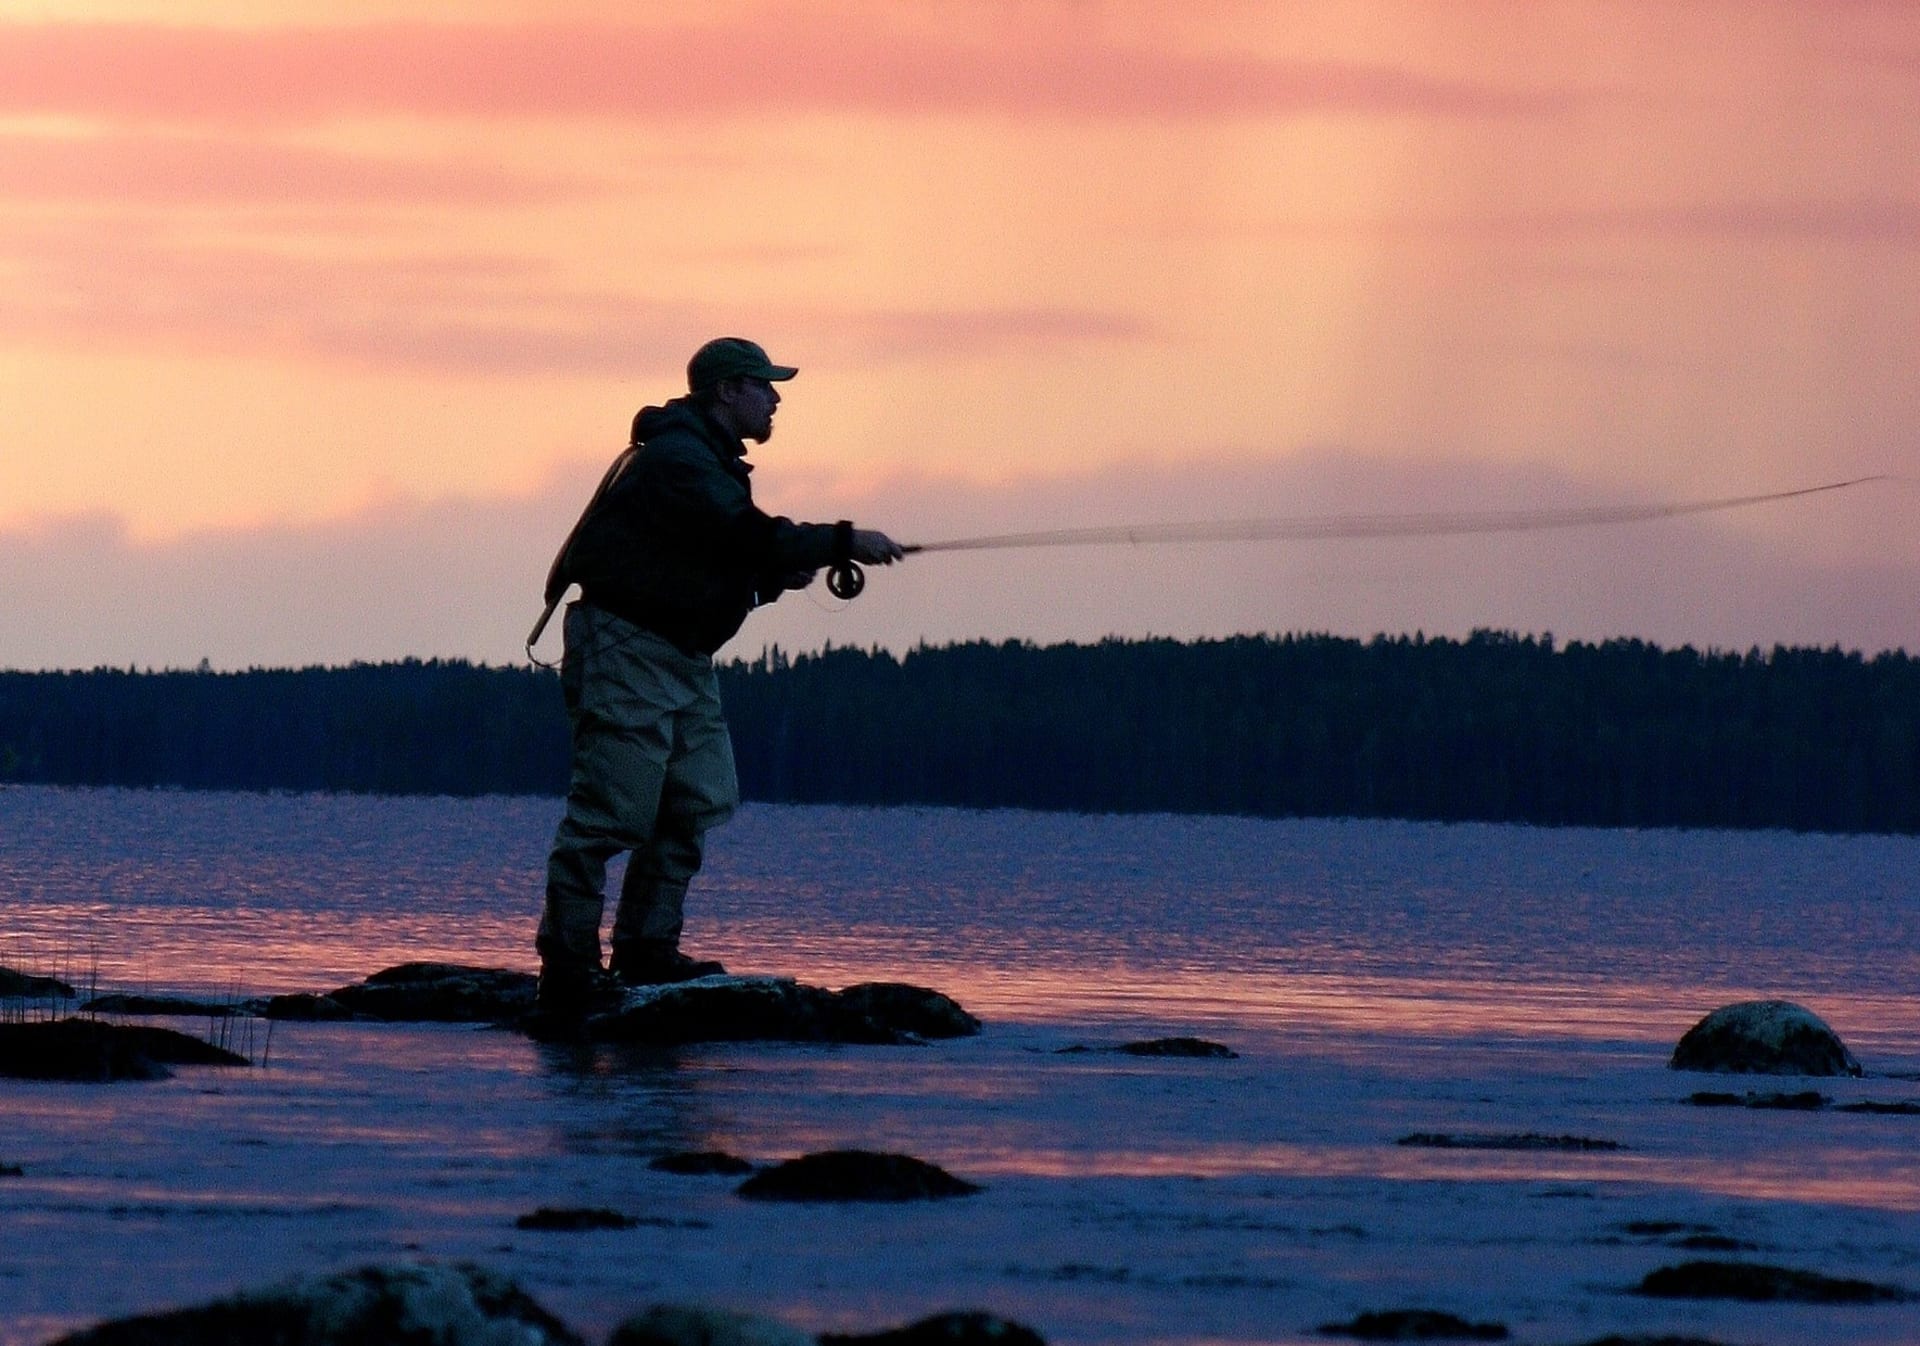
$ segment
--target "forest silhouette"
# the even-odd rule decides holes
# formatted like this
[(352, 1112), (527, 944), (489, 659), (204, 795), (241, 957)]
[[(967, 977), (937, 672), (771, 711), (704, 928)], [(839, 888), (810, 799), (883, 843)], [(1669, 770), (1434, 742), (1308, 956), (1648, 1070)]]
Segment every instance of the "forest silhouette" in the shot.
[[(1869, 658), (1834, 648), (1709, 653), (1624, 639), (1588, 644), (1482, 630), (1465, 639), (1302, 635), (1199, 641), (1113, 640), (1092, 644), (969, 643), (892, 652), (841, 648), (790, 657), (776, 650), (719, 669), (745, 796), (766, 801), (1497, 821), (1558, 825), (1713, 827), (1914, 833), (1920, 830), (1920, 661), (1898, 651)], [(0, 672), (0, 781), (72, 785), (431, 794), (562, 794), (567, 782), (567, 729), (557, 677), (544, 670), (414, 660), (301, 670)]]

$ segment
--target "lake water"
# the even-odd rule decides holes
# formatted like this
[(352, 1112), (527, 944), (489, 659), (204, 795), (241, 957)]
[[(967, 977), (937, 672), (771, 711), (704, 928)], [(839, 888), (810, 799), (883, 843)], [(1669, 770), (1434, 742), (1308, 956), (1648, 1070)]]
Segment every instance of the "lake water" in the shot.
[[(719, 834), (689, 905), (688, 948), (742, 970), (832, 985), (884, 978), (940, 986), (989, 1023), (981, 1038), (923, 1049), (715, 1047), (641, 1056), (542, 1048), (511, 1034), (449, 1028), (279, 1024), (265, 1070), (188, 1072), (156, 1086), (0, 1085), (0, 1159), (27, 1172), (1, 1182), (0, 1344), (31, 1343), (102, 1316), (186, 1303), (289, 1275), (402, 1257), (472, 1258), (509, 1273), (593, 1339), (644, 1302), (690, 1298), (777, 1314), (811, 1329), (871, 1329), (942, 1308), (977, 1304), (1031, 1322), (1055, 1342), (1296, 1342), (1363, 1310), (1426, 1305), (1508, 1324), (1521, 1340), (1579, 1342), (1615, 1332), (1685, 1331), (1730, 1341), (1920, 1341), (1914, 1305), (1789, 1308), (1649, 1300), (1624, 1293), (1650, 1268), (1696, 1256), (1644, 1223), (1663, 1220), (1745, 1246), (1733, 1255), (1920, 1288), (1920, 1117), (1690, 1108), (1694, 1090), (1804, 1085), (1674, 1074), (1663, 1067), (1674, 1040), (1706, 1011), (1737, 998), (1793, 998), (1826, 1017), (1870, 1068), (1868, 1080), (1818, 1082), (1835, 1100), (1920, 1098), (1920, 840), (1890, 838), (750, 805)], [(230, 795), (0, 788), (0, 962), (110, 989), (234, 996), (330, 988), (410, 958), (533, 968), (530, 943), (557, 801)], [(737, 1199), (724, 1181), (655, 1174), (643, 1159), (673, 1148), (724, 1148), (760, 1161), (846, 1145), (907, 1150), (988, 1185), (983, 1196), (929, 1207), (828, 1209), (772, 1210)], [(1413, 1131), (1575, 1134), (1619, 1142), (1616, 1152), (1436, 1151), (1393, 1144)], [(511, 1219), (539, 1204), (610, 1205), (657, 1221), (622, 1233), (527, 1235)], [(1151, 1061), (1057, 1050), (1171, 1033), (1196, 1033), (1236, 1047), (1236, 1061)]]

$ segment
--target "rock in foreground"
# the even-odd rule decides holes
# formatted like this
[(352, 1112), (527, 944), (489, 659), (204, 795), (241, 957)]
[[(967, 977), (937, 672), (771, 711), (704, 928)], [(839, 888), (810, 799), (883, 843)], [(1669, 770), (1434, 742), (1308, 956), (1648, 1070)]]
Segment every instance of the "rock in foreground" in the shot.
[(1678, 1043), (1668, 1065), (1673, 1069), (1712, 1072), (1821, 1076), (1860, 1076), (1863, 1072), (1859, 1063), (1827, 1023), (1802, 1006), (1783, 1000), (1739, 1002), (1713, 1011), (1688, 1031)]
[(1365, 1341), (1496, 1341), (1508, 1339), (1509, 1331), (1504, 1325), (1496, 1323), (1472, 1323), (1446, 1312), (1428, 1309), (1409, 1309), (1363, 1313), (1346, 1323), (1324, 1325), (1317, 1329), (1320, 1334), (1330, 1336), (1345, 1336)]
[(0, 966), (0, 998), (72, 999), (76, 992), (71, 985), (55, 978), (26, 974), (12, 968)]
[(358, 1016), (394, 1022), (497, 1022), (516, 1018), (532, 1009), (537, 979), (530, 973), (437, 962), (410, 962), (374, 973), (362, 982), (330, 991), (326, 997)]
[(246, 1058), (197, 1038), (165, 1028), (115, 1025), (85, 1017), (36, 1022), (0, 1024), (0, 1076), (23, 1079), (99, 1082), (169, 1079), (168, 1064), (248, 1066)]
[(741, 1196), (753, 1199), (809, 1202), (898, 1201), (937, 1199), (970, 1195), (985, 1190), (975, 1184), (959, 1179), (937, 1166), (909, 1156), (858, 1150), (839, 1150), (811, 1154), (775, 1166), (746, 1180), (736, 1189)]
[(581, 1339), (511, 1282), (474, 1265), (369, 1267), (333, 1276), (296, 1281), (277, 1288), (240, 1295), (200, 1307), (118, 1320), (61, 1339), (52, 1346), (236, 1346), (241, 1342), (281, 1346), (582, 1346)]
[(777, 1321), (757, 1315), (706, 1306), (662, 1304), (651, 1307), (617, 1325), (606, 1346), (816, 1346), (814, 1338)]
[(883, 1332), (851, 1335), (823, 1334), (819, 1339), (819, 1346), (1045, 1346), (1044, 1339), (1035, 1331), (1021, 1324), (986, 1313), (974, 1311), (940, 1314)]

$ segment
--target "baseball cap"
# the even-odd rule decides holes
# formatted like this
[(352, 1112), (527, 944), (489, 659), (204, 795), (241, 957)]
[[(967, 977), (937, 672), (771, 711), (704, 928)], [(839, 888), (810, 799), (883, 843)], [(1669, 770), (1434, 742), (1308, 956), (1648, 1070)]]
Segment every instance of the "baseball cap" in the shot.
[(772, 364), (763, 347), (753, 342), (739, 337), (724, 337), (707, 342), (690, 359), (687, 371), (690, 392), (699, 392), (729, 378), (752, 377), (776, 382), (794, 378), (797, 368)]

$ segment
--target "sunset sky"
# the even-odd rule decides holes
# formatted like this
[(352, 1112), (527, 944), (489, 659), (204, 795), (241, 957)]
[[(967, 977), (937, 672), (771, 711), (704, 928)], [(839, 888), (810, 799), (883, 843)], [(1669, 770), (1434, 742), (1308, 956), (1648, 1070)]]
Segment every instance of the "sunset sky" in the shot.
[[(908, 541), (1113, 523), (1401, 511), (1547, 508), (1747, 495), (1920, 466), (1920, 7), (1903, 0), (1324, 0), (576, 3), (565, 0), (0, 0), (0, 667), (276, 665), (433, 655), (516, 661), (549, 558), (641, 406), (682, 392), (685, 358), (706, 337), (739, 332), (799, 367), (754, 480), (764, 506), (802, 518), (851, 517)], [(927, 640), (1498, 629), (1742, 648), (1780, 643), (1920, 650), (1920, 488), (1893, 483), (1692, 521), (1505, 538), (1210, 545), (919, 558), (875, 578), (852, 606), (810, 590), (754, 617), (728, 653)]]

